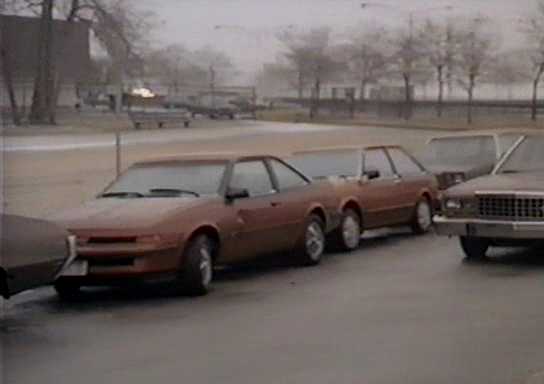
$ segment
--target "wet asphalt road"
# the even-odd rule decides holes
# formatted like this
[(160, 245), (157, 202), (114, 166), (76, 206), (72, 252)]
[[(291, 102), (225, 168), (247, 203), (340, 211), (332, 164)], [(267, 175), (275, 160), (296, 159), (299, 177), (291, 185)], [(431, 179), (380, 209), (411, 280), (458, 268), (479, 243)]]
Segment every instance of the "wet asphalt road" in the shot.
[(396, 230), (394, 235), (366, 239), (357, 253), (329, 255), (319, 267), (297, 268), (284, 261), (269, 261), (218, 272), (214, 292), (203, 298), (176, 297), (160, 286), (136, 290), (94, 290), (85, 292), (78, 302), (66, 304), (58, 301), (52, 289), (44, 288), (23, 294), (4, 305), (4, 317), (0, 322), (3, 351), (4, 383), (237, 383), (479, 383), (542, 383), (544, 367), (544, 260), (539, 249), (494, 251), (492, 259), (476, 263), (464, 262), (455, 240), (428, 235), (418, 238)]

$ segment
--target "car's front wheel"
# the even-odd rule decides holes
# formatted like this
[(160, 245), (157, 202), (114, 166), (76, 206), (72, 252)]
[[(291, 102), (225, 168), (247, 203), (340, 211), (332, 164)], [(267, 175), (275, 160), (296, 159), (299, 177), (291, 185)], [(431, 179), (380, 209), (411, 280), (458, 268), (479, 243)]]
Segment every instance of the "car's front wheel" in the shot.
[(460, 239), (460, 244), (465, 254), (467, 259), (472, 260), (477, 260), (484, 259), (488, 250), (490, 246), (489, 240), (482, 238), (461, 236)]
[(324, 224), (320, 217), (312, 213), (306, 220), (304, 230), (298, 252), (298, 256), (302, 264), (310, 266), (320, 264), (325, 248), (326, 242), (325, 237)]
[(206, 294), (209, 292), (213, 276), (213, 261), (214, 243), (207, 235), (200, 235), (190, 241), (184, 254), (184, 265), (180, 277), (183, 287), (188, 294), (197, 296)]

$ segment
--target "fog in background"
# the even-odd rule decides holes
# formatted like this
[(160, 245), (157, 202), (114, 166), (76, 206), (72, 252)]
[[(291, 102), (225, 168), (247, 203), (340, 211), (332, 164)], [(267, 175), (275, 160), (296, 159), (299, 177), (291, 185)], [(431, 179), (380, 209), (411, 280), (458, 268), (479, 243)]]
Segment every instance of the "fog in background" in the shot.
[(453, 0), (449, 1), (435, 0), (406, 0), (368, 1), (366, 7), (361, 7), (362, 1), (346, 0), (282, 0), (268, 1), (246, 0), (138, 0), (140, 8), (156, 12), (158, 24), (153, 37), (157, 45), (180, 43), (190, 48), (198, 48), (202, 46), (209, 45), (228, 53), (237, 67), (244, 72), (248, 72), (241, 81), (252, 82), (252, 75), (265, 62), (273, 61), (281, 50), (281, 46), (275, 35), (288, 28), (309, 28), (330, 25), (340, 38), (351, 27), (361, 24), (382, 24), (391, 28), (406, 26), (412, 11), (416, 27), (429, 18), (440, 20), (483, 16), (491, 19), (491, 25), (501, 37), (504, 49), (510, 49), (522, 44), (524, 38), (519, 31), (519, 19), (527, 16), (536, 5), (536, 0)]

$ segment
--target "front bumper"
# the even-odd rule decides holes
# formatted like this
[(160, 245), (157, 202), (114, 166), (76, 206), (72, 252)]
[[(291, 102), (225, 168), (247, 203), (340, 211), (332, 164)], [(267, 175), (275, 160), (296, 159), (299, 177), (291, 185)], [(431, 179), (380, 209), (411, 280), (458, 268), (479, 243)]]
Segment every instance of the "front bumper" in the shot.
[(65, 279), (76, 280), (83, 285), (108, 285), (114, 283), (120, 283), (124, 281), (139, 280), (144, 280), (174, 273), (179, 268), (180, 258), (179, 248), (171, 248), (153, 249), (153, 247), (132, 247), (125, 247), (106, 246), (102, 247), (79, 247), (75, 260), (85, 262), (87, 266), (85, 274), (74, 276), (66, 276), (61, 273), (58, 277)]
[(440, 215), (434, 216), (434, 223), (437, 233), (441, 235), (478, 237), (500, 239), (525, 239), (529, 240), (544, 239), (544, 222), (509, 221), (486, 220), (471, 218), (448, 218)]

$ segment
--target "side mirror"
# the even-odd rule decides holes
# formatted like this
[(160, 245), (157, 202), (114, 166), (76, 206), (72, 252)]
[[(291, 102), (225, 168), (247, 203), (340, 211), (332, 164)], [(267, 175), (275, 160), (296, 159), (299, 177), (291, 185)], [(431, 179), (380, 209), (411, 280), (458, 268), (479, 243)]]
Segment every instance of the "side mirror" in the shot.
[(244, 188), (235, 188), (229, 187), (225, 195), (226, 200), (231, 202), (237, 199), (248, 198), (250, 195), (248, 190)]
[(366, 176), (367, 180), (371, 180), (376, 179), (380, 177), (380, 173), (379, 170), (375, 169), (370, 169), (366, 171), (365, 171), (364, 175)]

